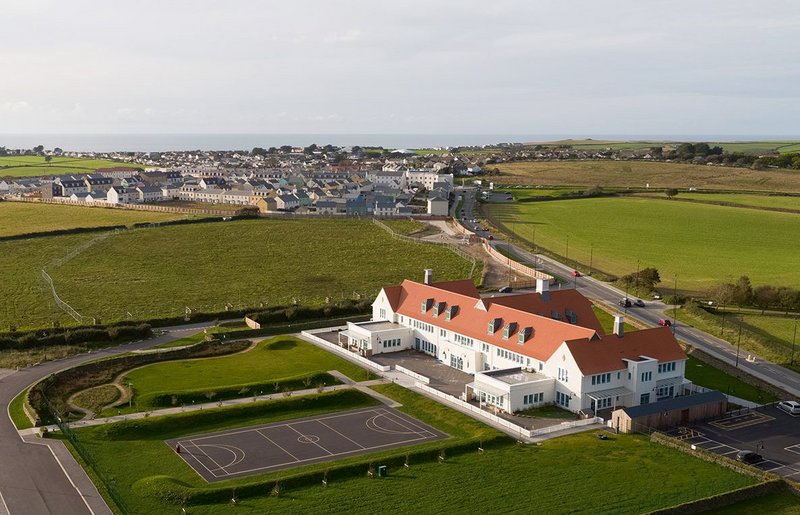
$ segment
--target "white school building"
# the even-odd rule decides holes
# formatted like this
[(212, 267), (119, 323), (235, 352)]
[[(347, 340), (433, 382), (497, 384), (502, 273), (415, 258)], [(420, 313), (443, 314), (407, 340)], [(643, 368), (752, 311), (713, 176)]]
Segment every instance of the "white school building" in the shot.
[(624, 334), (622, 317), (616, 317), (614, 333), (606, 335), (592, 308), (591, 302), (574, 289), (550, 291), (546, 281), (537, 280), (537, 292), (481, 297), (471, 280), (432, 283), (430, 270), (426, 270), (425, 282), (421, 283), (407, 280), (400, 285), (383, 288), (373, 303), (372, 321), (350, 324), (340, 337), (340, 343), (365, 356), (413, 349), (429, 355), (452, 367), (474, 375), (474, 381), (467, 385), (465, 395), (509, 412), (552, 403), (571, 411), (590, 413), (601, 409), (646, 404), (684, 394), (691, 382), (684, 378), (686, 356), (668, 327), (661, 327)]

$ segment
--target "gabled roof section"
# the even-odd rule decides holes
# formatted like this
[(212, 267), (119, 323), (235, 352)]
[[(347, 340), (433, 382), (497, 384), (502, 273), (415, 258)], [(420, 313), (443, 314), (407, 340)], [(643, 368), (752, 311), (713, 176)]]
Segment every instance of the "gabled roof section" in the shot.
[(392, 310), (396, 312), (398, 308), (400, 300), (402, 289), (401, 285), (385, 287), (384, 286), (383, 290), (386, 295), (388, 301)]
[(611, 335), (593, 341), (588, 339), (579, 339), (565, 342), (582, 374), (587, 375), (625, 369), (627, 367), (623, 360), (637, 360), (642, 356), (647, 356), (662, 362), (674, 361), (687, 359), (684, 352), (668, 327), (659, 327), (625, 333), (622, 338)]
[[(440, 327), (477, 340), (487, 342), (507, 350), (544, 361), (566, 340), (594, 338), (597, 331), (591, 327), (582, 327), (580, 317), (577, 324), (554, 320), (549, 315), (550, 309), (561, 304), (547, 302), (548, 312), (540, 314), (523, 309), (536, 305), (529, 302), (508, 300), (515, 296), (503, 297), (504, 301), (498, 303), (498, 299), (481, 299), (471, 280), (445, 282), (427, 285), (407, 280), (400, 286), (398, 309), (394, 310), (399, 314)], [(438, 302), (444, 302), (449, 306), (462, 306), (459, 315), (449, 320), (433, 316), (433, 309), (422, 313), (420, 306), (429, 299)], [(497, 319), (504, 324), (514, 324), (512, 333), (505, 340), (499, 324), (491, 335), (487, 330), (490, 322)], [(530, 337), (521, 345), (516, 335), (520, 327), (532, 327)], [(590, 304), (585, 300), (590, 314)]]
[[(593, 329), (599, 334), (605, 334), (604, 330), (593, 311), (591, 301), (574, 289), (550, 291), (548, 300), (543, 300), (541, 294), (537, 293), (498, 296), (483, 299), (485, 303), (498, 304), (518, 310), (558, 319), (579, 326)], [(558, 313), (560, 318), (555, 317), (553, 313)]]

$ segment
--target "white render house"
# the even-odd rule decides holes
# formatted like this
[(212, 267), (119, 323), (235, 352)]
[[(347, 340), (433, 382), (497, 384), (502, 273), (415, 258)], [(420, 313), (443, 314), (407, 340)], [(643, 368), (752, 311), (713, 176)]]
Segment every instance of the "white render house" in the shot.
[(373, 303), (372, 322), (350, 323), (339, 339), (352, 350), (366, 356), (412, 349), (428, 354), (455, 368), (474, 375), (474, 381), (466, 386), (466, 396), (509, 412), (552, 403), (574, 412), (589, 412), (622, 406), (636, 406), (683, 394), (691, 382), (684, 378), (686, 356), (669, 328), (661, 327), (624, 334), (622, 317), (616, 317), (613, 334), (606, 334), (592, 309), (591, 302), (574, 289), (550, 291), (547, 281), (537, 280), (537, 292), (481, 298), (471, 280), (433, 283), (428, 270), (423, 284), (407, 280), (400, 285), (383, 288)]

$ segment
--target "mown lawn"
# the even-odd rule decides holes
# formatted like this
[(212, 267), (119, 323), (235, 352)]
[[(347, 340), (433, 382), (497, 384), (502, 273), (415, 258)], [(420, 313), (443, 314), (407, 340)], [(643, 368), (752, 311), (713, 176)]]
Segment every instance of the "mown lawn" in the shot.
[[(753, 484), (755, 480), (652, 443), (639, 436), (616, 436), (601, 442), (592, 434), (583, 433), (546, 441), (540, 446), (522, 446), (508, 445), (479, 454), (466, 454), (447, 460), (444, 464), (429, 462), (391, 469), (387, 478), (376, 480), (355, 478), (340, 482), (332, 481), (327, 488), (313, 486), (287, 491), (283, 497), (276, 498), (267, 496), (242, 500), (236, 508), (243, 513), (333, 513), (362, 514), (380, 513), (387, 510), (399, 514), (440, 513), (476, 514), (495, 513), (641, 513)], [(204, 514), (219, 513), (221, 505), (192, 506), (192, 513)]]
[(796, 265), (796, 241), (800, 241), (800, 215), (701, 204), (632, 198), (592, 198), (534, 203), (488, 204), (484, 206), (493, 222), (515, 231), (518, 237), (531, 242), (535, 234), (535, 244), (560, 256), (570, 263), (576, 261), (587, 266), (591, 260), (594, 268), (617, 276), (635, 272), (637, 268), (654, 267), (659, 270), (662, 280), (671, 285), (671, 280), (677, 273), (679, 290), (701, 291), (717, 283), (747, 274), (755, 284), (776, 284), (800, 287), (800, 269)]
[[(761, 208), (765, 207), (800, 210), (800, 196), (764, 195), (728, 193), (708, 193), (680, 192), (675, 198), (675, 200), (687, 199), (708, 202), (722, 202), (734, 204), (746, 207)], [(649, 194), (649, 196), (657, 198), (664, 201), (669, 201), (664, 194), (656, 195)]]
[(755, 402), (762, 403), (772, 402), (778, 400), (775, 396), (756, 387), (746, 383), (736, 377), (703, 362), (689, 354), (686, 364), (685, 377), (698, 385), (708, 388), (714, 389), (726, 394)]
[[(98, 317), (104, 322), (183, 315), (187, 307), (195, 311), (223, 312), (228, 304), (236, 308), (298, 304), (317, 305), (358, 296), (372, 300), (382, 286), (396, 284), (407, 278), (422, 280), (423, 269), (432, 268), (437, 278), (444, 280), (468, 277), (472, 265), (445, 248), (396, 240), (371, 222), (354, 220), (244, 220), (237, 221), (162, 227), (117, 233), (100, 240), (62, 265), (47, 267), (61, 298), (86, 317)], [(93, 234), (51, 237), (29, 240), (0, 242), (0, 267), (5, 277), (0, 283), (0, 329), (15, 323), (18, 327), (47, 326), (56, 320), (64, 325), (75, 322), (54, 308), (52, 298), (40, 277), (39, 269), (79, 247), (81, 243), (98, 236)], [(475, 268), (473, 278), (480, 278), (480, 265)]]
[(708, 515), (747, 515), (760, 514), (783, 515), (795, 515), (800, 514), (800, 498), (787, 490), (786, 490), (749, 500), (740, 502), (726, 507), (705, 512)]
[[(289, 379), (308, 376), (333, 370), (337, 370), (356, 381), (362, 381), (371, 377), (368, 371), (316, 346), (294, 337), (282, 335), (261, 342), (249, 351), (225, 357), (163, 362), (136, 369), (126, 374), (122, 384), (133, 384), (135, 406), (131, 409), (124, 409), (123, 412), (148, 410), (164, 406), (153, 405), (154, 397), (161, 395), (184, 395), (194, 393), (201, 398), (196, 402), (207, 402), (218, 397), (203, 398), (207, 393), (233, 388), (238, 389), (249, 387), (240, 397), (252, 396), (261, 392), (268, 394), (276, 393), (273, 388), (273, 383)], [(315, 388), (317, 384), (313, 383), (307, 388)]]
[(99, 227), (122, 225), (130, 225), (134, 223), (157, 222), (185, 218), (186, 215), (174, 213), (162, 213), (119, 209), (84, 207), (80, 206), (11, 202), (0, 202), (0, 237), (39, 232), (78, 228)]

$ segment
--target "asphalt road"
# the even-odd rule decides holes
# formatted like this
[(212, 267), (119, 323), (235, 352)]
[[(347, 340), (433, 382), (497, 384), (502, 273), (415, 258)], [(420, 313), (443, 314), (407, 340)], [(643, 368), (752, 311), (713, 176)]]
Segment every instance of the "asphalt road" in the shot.
[[(91, 513), (83, 499), (75, 489), (47, 446), (27, 444), (21, 440), (16, 428), (8, 416), (0, 416), (0, 515), (55, 514), (66, 515)], [(167, 331), (164, 335), (143, 341), (70, 357), (19, 370), (0, 379), (0, 409), (6, 414), (8, 405), (18, 394), (32, 384), (55, 372), (95, 359), (164, 343), (187, 336), (213, 324), (211, 322), (161, 329)]]
[[(680, 323), (680, 318), (673, 327), (677, 338), (711, 355), (743, 370), (752, 375), (784, 390), (800, 399), (800, 374), (755, 356), (755, 363), (746, 359), (750, 353), (746, 352), (738, 352), (736, 347), (721, 339)], [(505, 249), (509, 248), (523, 262), (552, 275), (572, 279), (569, 286), (576, 288), (587, 297), (597, 299), (613, 306), (617, 306), (618, 301), (626, 296), (625, 292), (608, 284), (586, 276), (575, 278), (571, 277), (572, 268), (542, 255), (535, 255), (525, 250), (495, 238), (491, 243), (494, 247), (501, 246)], [(673, 319), (673, 309), (659, 301), (645, 300), (646, 304), (644, 308), (635, 307), (627, 308), (625, 316), (639, 321), (651, 326), (657, 326), (660, 319)]]

